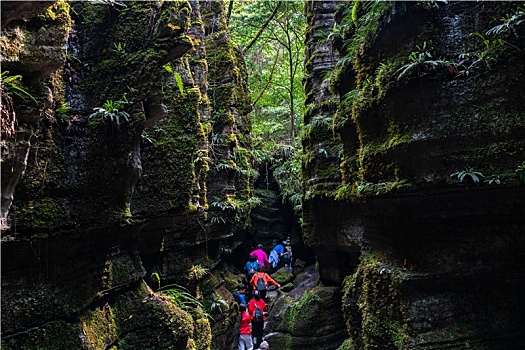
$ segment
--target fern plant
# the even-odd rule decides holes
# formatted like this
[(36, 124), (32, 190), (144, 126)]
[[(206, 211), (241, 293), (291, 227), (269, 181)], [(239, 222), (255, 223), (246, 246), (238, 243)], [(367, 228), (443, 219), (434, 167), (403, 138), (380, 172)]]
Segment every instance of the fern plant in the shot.
[(70, 110), (70, 106), (67, 103), (63, 102), (56, 108), (56, 114), (60, 121), (66, 122), (68, 119), (68, 114)]
[(131, 116), (126, 112), (122, 110), (125, 105), (129, 103), (124, 95), (123, 100), (119, 101), (106, 100), (102, 107), (96, 107), (92, 110), (96, 111), (90, 115), (89, 114), (89, 118), (100, 117), (105, 121), (107, 120), (114, 124), (119, 125), (125, 121), (128, 122)]
[(453, 177), (457, 177), (458, 182), (464, 183), (468, 185), (470, 181), (470, 183), (479, 184), (481, 179), (483, 179), (484, 175), (480, 172), (473, 170), (473, 168), (465, 168), (464, 170), (457, 172), (454, 173), (449, 176)]
[(210, 274), (210, 273), (209, 269), (199, 264), (195, 264), (197, 265), (192, 265), (188, 270), (188, 279), (193, 280), (199, 280), (203, 278), (206, 275)]
[(167, 64), (163, 66), (166, 71), (171, 74), (173, 74), (173, 76), (177, 84), (177, 86), (181, 94), (184, 94), (184, 87), (181, 75), (180, 74), (180, 73), (174, 71), (173, 68), (169, 62), (168, 64)]
[(211, 224), (225, 224), (227, 220), (228, 219), (219, 214), (214, 214), (211, 218), (210, 220)]
[(228, 309), (228, 303), (214, 292), (212, 295), (213, 299), (211, 303), (209, 308), (211, 313), (216, 312), (221, 313), (221, 315), (224, 311)]
[(2, 94), (14, 95), (24, 100), (28, 98), (37, 103), (36, 99), (28, 92), (19, 85), (23, 77), (20, 75), (9, 76), (9, 71), (3, 71), (0, 75), (0, 89)]
[(203, 307), (202, 303), (199, 302), (185, 287), (175, 284), (171, 284), (162, 287), (157, 290), (157, 292), (165, 296), (178, 306), (184, 310), (191, 311), (199, 307)]
[(8, 70), (1, 72), (0, 77), (0, 96), (1, 94), (0, 113), (2, 122), (1, 125), (1, 132), (3, 137), (11, 137), (15, 134), (15, 130), (17, 123), (13, 100), (13, 96), (16, 96), (25, 101), (29, 98), (34, 102), (37, 103), (35, 98), (23, 88), (19, 85), (22, 79), (21, 75), (8, 76), (9, 72)]
[(448, 63), (444, 60), (432, 60), (432, 56), (427, 47), (427, 43), (426, 41), (420, 46), (416, 44), (417, 51), (413, 51), (408, 57), (409, 63), (404, 65), (395, 72), (395, 74), (399, 73), (397, 79), (399, 80), (403, 75), (407, 74), (410, 70), (416, 69), (418, 75), (421, 75), (422, 70), (425, 69), (430, 68), (434, 69), (441, 65), (445, 65)]
[(507, 35), (510, 33), (514, 34), (517, 38), (518, 34), (516, 30), (516, 27), (525, 21), (525, 6), (521, 6), (516, 12), (512, 14), (508, 14), (503, 18), (501, 20), (503, 23), (492, 28), (487, 31), (485, 35)]

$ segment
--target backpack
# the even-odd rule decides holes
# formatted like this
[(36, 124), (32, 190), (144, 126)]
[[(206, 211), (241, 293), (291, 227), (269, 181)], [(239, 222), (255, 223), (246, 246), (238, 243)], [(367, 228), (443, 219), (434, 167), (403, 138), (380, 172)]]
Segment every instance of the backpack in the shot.
[(253, 322), (256, 323), (262, 323), (263, 321), (263, 315), (262, 311), (259, 306), (256, 306), (256, 308), (254, 312), (253, 318)]
[(241, 304), (241, 300), (239, 296), (240, 293), (239, 292), (235, 292), (231, 294), (233, 295), (231, 296), (233, 296), (235, 301), (239, 304)]
[(248, 270), (248, 274), (252, 276), (257, 272), (256, 264), (251, 264)]
[(250, 281), (253, 275), (257, 272), (257, 268), (258, 262), (251, 262), (247, 273), (247, 278), (248, 282)]
[[(256, 276), (258, 277), (257, 284), (257, 290), (262, 291), (266, 290), (266, 284), (263, 278), (262, 278), (258, 275)], [(264, 277), (264, 274), (263, 275)]]

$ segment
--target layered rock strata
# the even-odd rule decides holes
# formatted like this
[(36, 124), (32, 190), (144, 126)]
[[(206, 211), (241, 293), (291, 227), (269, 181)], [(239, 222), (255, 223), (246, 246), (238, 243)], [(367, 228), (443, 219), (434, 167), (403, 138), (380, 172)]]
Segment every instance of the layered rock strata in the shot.
[[(317, 252), (321, 280), (325, 283), (343, 284), (343, 311), (349, 336), (343, 348), (432, 349), (479, 347), (494, 349), (521, 349), (525, 343), (521, 329), (525, 323), (522, 297), (524, 293), (523, 270), (525, 219), (525, 187), (518, 175), (525, 157), (523, 99), (525, 76), (523, 36), (522, 5), (508, 2), (400, 3), (354, 1), (340, 4), (335, 15), (339, 24), (332, 29), (333, 44), (341, 56), (328, 82), (332, 90), (340, 96), (336, 109), (327, 114), (334, 122), (335, 138), (326, 130), (318, 144), (340, 138), (343, 151), (339, 171), (328, 172), (323, 164), (329, 158), (311, 147), (303, 163), (305, 188), (311, 188), (304, 203), (304, 240)], [(318, 2), (314, 2), (314, 16), (325, 10)], [(321, 185), (340, 182), (338, 186), (324, 189)], [(308, 67), (312, 75), (319, 75), (314, 67)]]
[[(237, 206), (212, 205), (246, 201), (251, 197), (253, 178), (238, 170), (248, 167), (247, 152), (236, 155), (237, 150), (249, 149), (249, 124), (244, 117), (249, 110), (242, 60), (228, 36), (222, 2), (172, 1), (148, 2), (71, 2), (59, 1), (28, 9), (24, 2), (2, 3), (2, 68), (12, 76), (21, 75), (19, 87), (29, 94), (21, 96), (7, 95), (13, 102), (5, 112), (13, 121), (11, 130), (2, 128), (2, 347), (7, 349), (32, 348), (90, 349), (111, 348), (174, 348), (197, 349), (219, 348), (232, 343), (233, 330), (220, 328), (235, 321), (236, 311), (213, 314), (214, 323), (204, 312), (212, 301), (207, 301), (200, 307), (187, 307), (166, 297), (184, 291), (175, 286), (163, 294), (156, 289), (173, 283), (185, 287), (198, 303), (215, 298), (230, 301), (233, 286), (226, 283), (224, 258), (238, 242), (249, 221), (250, 208), (247, 204), (235, 222)], [(214, 331), (220, 335), (211, 344)]]

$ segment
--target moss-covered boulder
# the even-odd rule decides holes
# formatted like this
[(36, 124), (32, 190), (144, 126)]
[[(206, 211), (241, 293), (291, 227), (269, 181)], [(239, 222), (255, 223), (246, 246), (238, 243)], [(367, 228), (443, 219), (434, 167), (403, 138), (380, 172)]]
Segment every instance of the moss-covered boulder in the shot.
[[(265, 327), (266, 337), (271, 347), (282, 349), (333, 349), (347, 337), (347, 333), (343, 325), (344, 321), (342, 317), (341, 307), (340, 288), (336, 287), (324, 287), (319, 285), (318, 272), (313, 265), (308, 267), (293, 280), (294, 288), (285, 293), (281, 291), (270, 305), (270, 313)], [(283, 273), (283, 277), (288, 276), (287, 272)]]

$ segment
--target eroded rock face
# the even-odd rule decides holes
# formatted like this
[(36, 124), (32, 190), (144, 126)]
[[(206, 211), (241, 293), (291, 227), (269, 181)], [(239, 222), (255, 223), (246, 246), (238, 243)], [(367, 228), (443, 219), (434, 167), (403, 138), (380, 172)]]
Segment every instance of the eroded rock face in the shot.
[[(159, 286), (174, 283), (186, 286), (194, 295), (231, 301), (230, 291), (234, 278), (225, 285), (223, 254), (235, 243), (237, 231), (246, 228), (224, 225), (215, 230), (206, 211), (209, 207), (207, 181), (213, 181), (213, 202), (227, 193), (239, 199), (249, 198), (253, 179), (229, 176), (209, 177), (208, 139), (212, 126), (207, 122), (213, 109), (225, 109), (230, 117), (218, 131), (229, 140), (225, 153), (214, 154), (216, 162), (233, 160), (237, 137), (250, 131), (244, 119), (249, 109), (241, 57), (236, 52), (224, 26), (219, 31), (214, 26), (213, 37), (207, 39), (199, 1), (134, 2), (99, 4), (92, 2), (71, 2), (71, 12), (67, 3), (59, 1), (53, 11), (6, 24), (2, 39), (3, 55), (10, 72), (23, 75), (23, 86), (36, 99), (36, 107), (27, 101), (15, 100), (14, 107), (18, 124), (10, 144), (2, 144), (2, 214), (4, 221), (2, 255), (2, 291), (11, 295), (2, 300), (2, 347), (7, 349), (32, 348), (42, 343), (57, 348), (160, 348), (209, 349), (213, 326), (201, 312), (191, 313), (154, 292)], [(207, 40), (215, 51), (229, 50), (232, 54), (228, 65), (215, 68), (213, 79), (219, 81), (225, 76), (224, 85), (213, 84), (226, 97), (209, 102)], [(214, 315), (222, 341), (230, 344), (237, 331), (220, 326), (235, 323), (237, 312)], [(210, 16), (222, 16), (220, 4), (206, 9)]]
[[(18, 76), (14, 83), (20, 90), (9, 89), (9, 82), (3, 86), (2, 103), (2, 180), (1, 228), (2, 233), (10, 227), (8, 215), (14, 196), (15, 188), (26, 170), (29, 152), (36, 126), (41, 122), (41, 118), (47, 116), (53, 100), (59, 87), (55, 79), (65, 60), (67, 42), (71, 25), (68, 5), (43, 1), (34, 3), (20, 2), (7, 2), (2, 5), (2, 35), (0, 39), (2, 51), (2, 79), (8, 80)], [(10, 22), (40, 12), (45, 9), (48, 11), (30, 23), (19, 21), (5, 28)]]
[(7, 1), (2, 5), (1, 22), (2, 30), (9, 24), (13, 21), (34, 17), (40, 14), (45, 10), (55, 3), (57, 1), (30, 1), (32, 2), (24, 1)]
[[(333, 42), (340, 54), (352, 62), (332, 76), (331, 86), (342, 98), (333, 116), (344, 150), (341, 165), (341, 183), (337, 192), (319, 191), (304, 203), (304, 236), (318, 255), (321, 281), (339, 284), (348, 275), (344, 288), (343, 309), (350, 338), (345, 342), (350, 347), (407, 348), (486, 347), (497, 349), (518, 349), (524, 346), (525, 340), (518, 329), (525, 324), (522, 296), (525, 289), (522, 272), (525, 214), (525, 189), (514, 172), (525, 156), (522, 98), (525, 85), (525, 67), (523, 59), (523, 26), (518, 26), (514, 34), (492, 37), (486, 32), (502, 23), (498, 19), (519, 10), (511, 3), (453, 3), (427, 7), (418, 3), (395, 4), (359, 2), (340, 7), (341, 40)], [(314, 160), (305, 164), (305, 181), (320, 181), (328, 172)], [(501, 36), (508, 40), (508, 46), (496, 44)], [(478, 185), (474, 180), (477, 172), (484, 174)], [(355, 21), (343, 20), (350, 12)], [(488, 41), (476, 39), (476, 31)]]

